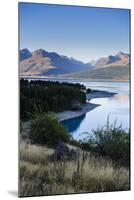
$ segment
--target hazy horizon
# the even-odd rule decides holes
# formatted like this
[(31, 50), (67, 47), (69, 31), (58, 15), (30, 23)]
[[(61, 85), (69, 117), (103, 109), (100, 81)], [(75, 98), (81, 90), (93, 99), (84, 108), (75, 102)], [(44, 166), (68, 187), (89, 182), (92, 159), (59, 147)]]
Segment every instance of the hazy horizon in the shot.
[(91, 60), (95, 60), (101, 57), (105, 57), (109, 55), (114, 55), (121, 51), (125, 53), (129, 53), (129, 9), (121, 9), (99, 8), (88, 7), (66, 6), (42, 4), (28, 3), (19, 3), (20, 19), (20, 48), (27, 48), (32, 51), (39, 49), (43, 49), (50, 52), (56, 52), (61, 55), (75, 58), (84, 62), (90, 62)]

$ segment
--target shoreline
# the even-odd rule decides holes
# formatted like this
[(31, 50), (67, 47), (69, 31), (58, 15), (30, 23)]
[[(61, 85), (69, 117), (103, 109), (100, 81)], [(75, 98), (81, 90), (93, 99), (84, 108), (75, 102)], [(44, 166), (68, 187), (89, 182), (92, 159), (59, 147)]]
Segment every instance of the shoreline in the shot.
[(24, 76), (20, 75), (20, 80), (21, 78), (24, 79), (29, 79), (34, 80), (32, 79), (39, 80), (60, 80), (71, 81), (75, 81), (90, 82), (116, 82), (129, 83), (129, 80), (123, 79), (124, 80), (118, 79), (96, 79), (80, 78), (65, 77), (63, 76), (58, 77), (54, 76)]
[(86, 99), (89, 100), (96, 98), (106, 98), (111, 97), (117, 94), (117, 93), (105, 91), (95, 90), (90, 93), (86, 94)]
[(61, 112), (56, 113), (56, 116), (59, 122), (60, 122), (71, 119), (79, 117), (83, 115), (97, 107), (101, 105), (97, 104), (93, 104), (88, 102), (80, 106), (80, 110), (74, 111), (69, 110)]
[[(89, 112), (99, 106), (102, 106), (99, 104), (95, 104), (88, 102), (86, 103), (84, 104), (79, 107), (79, 110), (74, 111), (70, 110), (65, 111), (56, 113), (56, 116), (59, 122), (60, 122), (71, 119), (79, 117), (87, 113), (88, 112)], [(97, 91), (94, 91), (88, 94), (86, 94), (86, 97), (87, 101), (90, 101), (91, 99), (98, 98), (105, 98), (114, 96), (114, 95), (118, 93), (114, 93), (105, 91), (101, 91), (95, 90)]]

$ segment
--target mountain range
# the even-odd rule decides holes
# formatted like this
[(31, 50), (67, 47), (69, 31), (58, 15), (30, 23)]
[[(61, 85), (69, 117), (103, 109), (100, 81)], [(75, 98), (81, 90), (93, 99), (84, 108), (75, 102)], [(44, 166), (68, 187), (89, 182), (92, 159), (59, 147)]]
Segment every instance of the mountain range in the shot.
[(92, 62), (85, 63), (76, 59), (61, 55), (55, 52), (49, 52), (42, 49), (39, 49), (33, 52), (31, 52), (27, 49), (21, 49), (19, 55), (20, 61), (19, 66), (20, 76), (48, 76), (46, 77), (52, 76), (56, 76), (77, 78), (98, 79), (109, 79), (124, 80), (128, 80), (129, 78), (129, 71), (130, 55), (120, 51), (115, 55), (110, 55), (107, 57), (103, 57), (95, 61), (90, 61)]
[(68, 58), (67, 56), (63, 56), (58, 54), (54, 52), (48, 52), (42, 49), (39, 49), (33, 52), (31, 52), (27, 49), (23, 49), (21, 50), (20, 51), (20, 75), (29, 76), (47, 76), (54, 75), (52, 76), (63, 74), (72, 73), (80, 71), (85, 71), (87, 70), (92, 66), (88, 63), (86, 64), (73, 58)]
[(117, 66), (128, 66), (129, 64), (129, 54), (124, 53), (120, 51), (120, 53), (119, 51), (116, 55), (112, 56), (114, 55), (111, 55), (107, 57), (103, 57), (99, 59), (96, 61), (94, 61), (94, 66), (98, 67), (102, 67)]

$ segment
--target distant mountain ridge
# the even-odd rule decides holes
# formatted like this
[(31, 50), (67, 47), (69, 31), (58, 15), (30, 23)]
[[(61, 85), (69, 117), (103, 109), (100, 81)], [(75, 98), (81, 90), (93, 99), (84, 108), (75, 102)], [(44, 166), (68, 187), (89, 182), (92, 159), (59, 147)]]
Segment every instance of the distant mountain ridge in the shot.
[(26, 49), (22, 49), (20, 52), (20, 61), (27, 59), (32, 56), (31, 52), (27, 49), (25, 48)]
[(115, 55), (111, 55), (107, 57), (103, 57), (94, 62), (93, 66), (94, 65), (96, 67), (102, 67), (117, 66), (126, 66), (124, 65), (128, 66), (129, 64), (130, 57), (129, 54), (124, 53), (120, 51), (121, 52), (119, 52)]
[(75, 78), (79, 78), (95, 80), (112, 80), (127, 81), (129, 80), (130, 64), (130, 55), (122, 52), (120, 50), (120, 52), (115, 55), (116, 56), (110, 55), (111, 56), (101, 58), (96, 61), (92, 61), (93, 68), (88, 70), (89, 71), (79, 73), (79, 72), (72, 74), (70, 74), (70, 77)]
[(45, 75), (47, 76), (52, 75), (56, 75), (81, 71), (81, 70), (84, 71), (90, 68), (91, 66), (89, 63), (87, 64), (77, 60), (73, 58), (68, 58), (67, 56), (63, 56), (58, 54), (54, 52), (48, 52), (42, 49), (39, 49), (33, 52), (31, 52), (27, 49), (24, 49), (20, 50), (20, 75), (29, 76), (35, 75), (34, 76), (38, 75), (42, 76)]
[(48, 76), (68, 77), (77, 78), (98, 79), (111, 79), (128, 80), (129, 78), (129, 73), (130, 55), (126, 53), (120, 52), (122, 51), (119, 52), (115, 55), (109, 55), (111, 56), (101, 58), (96, 61), (92, 61), (88, 63), (84, 63), (76, 59), (61, 55), (55, 52), (49, 52), (42, 49), (39, 49), (33, 52), (31, 52), (27, 49), (23, 49), (21, 50), (20, 51), (20, 67), (19, 65), (20, 76), (45, 76), (50, 77)]

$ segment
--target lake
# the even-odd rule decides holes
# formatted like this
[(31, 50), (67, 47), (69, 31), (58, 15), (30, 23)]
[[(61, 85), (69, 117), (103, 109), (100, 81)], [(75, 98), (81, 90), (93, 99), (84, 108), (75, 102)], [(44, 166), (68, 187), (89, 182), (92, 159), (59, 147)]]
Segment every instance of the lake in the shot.
[[(96, 82), (80, 81), (79, 83), (83, 84), (88, 88), (106, 91), (118, 93), (112, 97), (106, 98), (99, 98), (93, 99), (89, 102), (101, 105), (97, 107), (91, 111), (80, 117), (73, 119), (67, 120), (61, 123), (64, 125), (64, 126), (74, 138), (78, 140), (86, 136), (82, 133), (87, 132), (92, 134), (92, 130), (102, 126), (106, 125), (108, 117), (109, 115), (109, 120), (110, 124), (114, 124), (116, 120), (116, 124), (118, 125), (122, 124), (123, 129), (128, 129), (129, 127), (129, 83), (125, 82)], [(77, 81), (68, 81), (74, 83)]]

